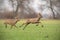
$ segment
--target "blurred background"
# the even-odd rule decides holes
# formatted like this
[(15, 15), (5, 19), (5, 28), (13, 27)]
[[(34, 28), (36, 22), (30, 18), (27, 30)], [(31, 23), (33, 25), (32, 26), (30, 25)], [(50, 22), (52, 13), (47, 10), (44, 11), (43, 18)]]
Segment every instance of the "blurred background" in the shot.
[[(60, 17), (60, 0), (0, 0), (0, 40), (60, 40), (60, 19), (59, 21)], [(43, 17), (42, 20), (40, 20), (44, 27), (43, 26), (42, 28), (40, 23), (39, 26), (36, 26), (36, 24), (29, 24), (25, 30), (22, 30), (25, 25), (20, 28), (19, 26), (20, 26), (25, 22), (27, 21), (25, 20), (24, 19), (30, 18), (34, 18), (37, 17), (38, 12), (39, 14), (40, 12)], [(16, 17), (18, 15), (20, 19), (23, 19), (24, 20), (20, 20), (18, 23), (16, 23), (17, 28), (13, 27), (11, 30), (11, 25), (7, 25), (7, 27), (6, 29), (4, 23), (5, 19), (9, 20), (7, 19), (12, 19)], [(56, 20), (57, 19), (59, 20)]]
[(60, 19), (60, 0), (0, 0), (0, 19), (9, 18), (14, 18), (17, 14), (21, 17), (19, 18), (32, 18), (36, 17), (37, 12), (38, 13), (41, 13), (44, 19)]

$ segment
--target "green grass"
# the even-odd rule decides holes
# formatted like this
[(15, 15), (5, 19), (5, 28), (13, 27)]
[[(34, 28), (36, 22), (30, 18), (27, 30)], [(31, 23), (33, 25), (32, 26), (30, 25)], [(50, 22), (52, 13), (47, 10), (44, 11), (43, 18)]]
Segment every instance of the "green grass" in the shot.
[(11, 30), (10, 25), (8, 25), (8, 29), (7, 27), (6, 29), (3, 23), (5, 21), (1, 20), (0, 21), (0, 40), (60, 40), (60, 20), (43, 20), (41, 21), (44, 26), (42, 29), (41, 25), (37, 26), (35, 25), (37, 24), (31, 24), (27, 26), (25, 30), (22, 30), (24, 26), (23, 25), (20, 29), (19, 26), (25, 21), (21, 21), (16, 24), (18, 28), (13, 27)]

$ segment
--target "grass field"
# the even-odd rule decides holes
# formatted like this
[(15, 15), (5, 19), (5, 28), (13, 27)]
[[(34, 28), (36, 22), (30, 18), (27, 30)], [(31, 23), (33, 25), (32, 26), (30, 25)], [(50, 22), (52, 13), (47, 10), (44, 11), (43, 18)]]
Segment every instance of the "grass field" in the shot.
[(5, 21), (1, 20), (0, 21), (0, 40), (60, 40), (60, 20), (43, 20), (41, 21), (44, 26), (42, 29), (41, 25), (37, 26), (35, 25), (37, 24), (31, 24), (27, 26), (25, 30), (22, 30), (24, 26), (23, 25), (20, 29), (19, 26), (25, 21), (20, 21), (16, 24), (18, 28), (13, 27), (11, 30), (10, 25), (8, 25), (8, 29), (7, 27), (6, 29), (3, 23)]

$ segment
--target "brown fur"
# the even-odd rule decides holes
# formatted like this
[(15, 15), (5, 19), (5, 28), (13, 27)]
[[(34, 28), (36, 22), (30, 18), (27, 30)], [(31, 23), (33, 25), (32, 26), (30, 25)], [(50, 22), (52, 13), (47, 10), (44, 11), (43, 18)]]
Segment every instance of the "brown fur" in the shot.
[[(26, 24), (24, 28), (22, 29), (24, 30), (26, 26), (30, 24), (30, 23), (33, 24), (37, 24), (36, 26), (40, 25), (39, 24), (40, 22), (41, 24), (40, 20), (42, 17), (42, 16), (39, 12), (39, 15), (38, 13), (36, 18), (27, 19), (25, 23), (24, 23), (19, 27), (21, 27), (25, 24)], [(42, 26), (43, 28), (43, 25)]]
[(14, 26), (16, 27), (16, 25), (15, 25), (19, 20), (16, 16), (15, 19), (6, 19), (4, 23), (6, 28), (8, 23), (10, 26), (11, 24), (11, 29), (13, 25)]

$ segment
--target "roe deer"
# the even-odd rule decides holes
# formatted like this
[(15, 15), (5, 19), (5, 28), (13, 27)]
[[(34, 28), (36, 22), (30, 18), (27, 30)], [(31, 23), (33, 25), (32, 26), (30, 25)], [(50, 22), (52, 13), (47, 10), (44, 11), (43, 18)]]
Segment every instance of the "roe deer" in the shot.
[(17, 28), (15, 24), (19, 21), (19, 18), (17, 17), (14, 18), (16, 19), (6, 19), (4, 23), (6, 28), (7, 28), (7, 24), (11, 25), (11, 28), (14, 26)]
[[(19, 27), (21, 27), (25, 24), (25, 28), (24, 26), (23, 31), (27, 26), (28, 25), (31, 23), (32, 24), (38, 24), (35, 26), (38, 26), (40, 22), (42, 24), (40, 21), (40, 20), (42, 17), (43, 16), (39, 13), (38, 13), (36, 18), (27, 19), (25, 22), (25, 23), (24, 23)], [(43, 28), (43, 25), (42, 26)]]

